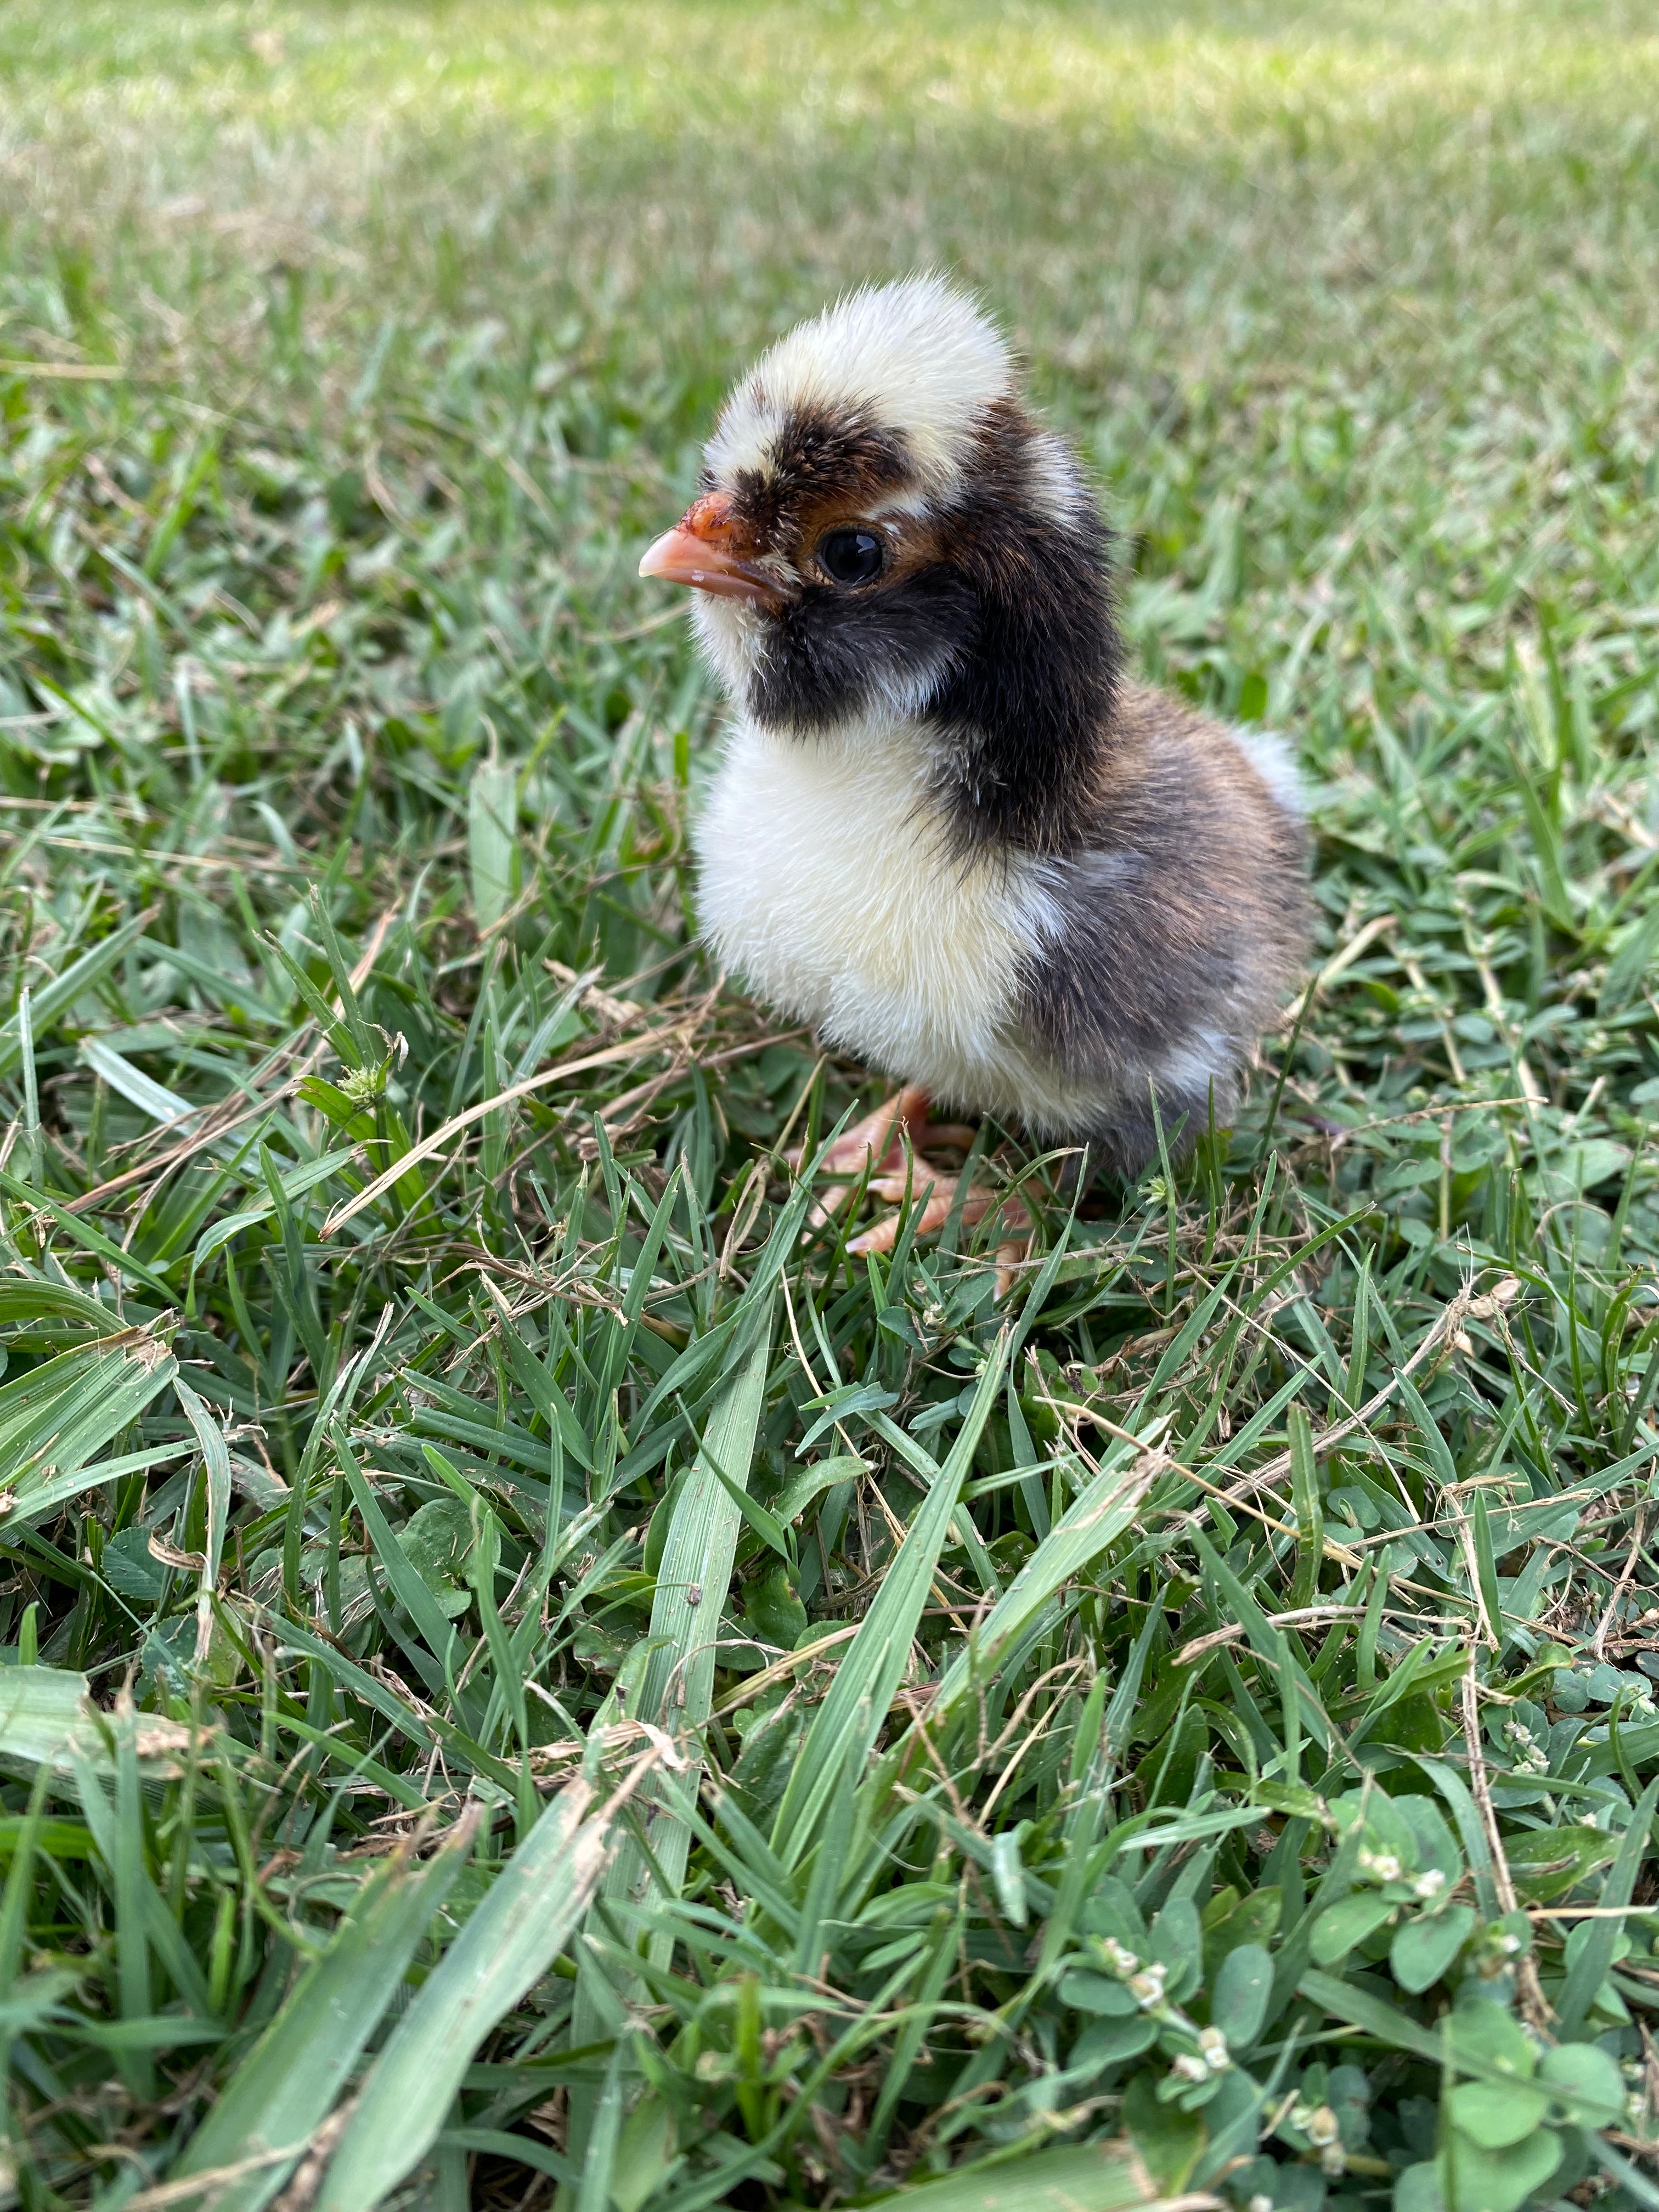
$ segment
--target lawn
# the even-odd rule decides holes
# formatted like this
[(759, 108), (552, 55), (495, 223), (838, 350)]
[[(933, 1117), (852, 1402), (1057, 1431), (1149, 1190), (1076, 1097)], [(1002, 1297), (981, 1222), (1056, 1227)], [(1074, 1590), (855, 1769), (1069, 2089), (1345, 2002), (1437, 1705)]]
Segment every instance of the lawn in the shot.
[[(1247, 2212), (1654, 2212), (1659, 2133), (1656, 1514), (1659, 1473), (1659, 6), (1538, 4), (568, 4), (4, 0), (0, 38), (0, 2027), (9, 2078), (0, 2205), (685, 2212), (915, 2199), (916, 2212), (1114, 2212), (1185, 2191)], [(642, 545), (681, 510), (721, 390), (767, 340), (848, 283), (927, 263), (980, 288), (1094, 471), (1118, 536), (1121, 616), (1140, 666), (1218, 712), (1290, 732), (1313, 793), (1321, 943), (1235, 1128), (1079, 1208), (1015, 1132), (985, 1129), (981, 1171), (1018, 1184), (1040, 1219), (1032, 1264), (999, 1303), (987, 1223), (856, 1261), (785, 1162), (878, 1089), (711, 974), (692, 937), (686, 836), (718, 726), (678, 606), (634, 574)]]

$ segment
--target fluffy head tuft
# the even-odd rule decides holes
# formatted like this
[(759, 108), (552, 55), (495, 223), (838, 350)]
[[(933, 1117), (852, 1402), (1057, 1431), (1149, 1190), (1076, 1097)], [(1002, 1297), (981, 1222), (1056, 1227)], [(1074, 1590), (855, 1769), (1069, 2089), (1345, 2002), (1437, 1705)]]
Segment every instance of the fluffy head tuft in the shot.
[(975, 302), (939, 275), (928, 273), (854, 292), (820, 315), (796, 327), (768, 352), (729, 399), (706, 453), (709, 471), (721, 483), (742, 471), (768, 472), (777, 434), (793, 417), (811, 413), (858, 417), (902, 439), (909, 466), (930, 492), (951, 489), (971, 459), (975, 428), (989, 406), (1012, 395), (1014, 378), (1009, 350), (995, 326)]

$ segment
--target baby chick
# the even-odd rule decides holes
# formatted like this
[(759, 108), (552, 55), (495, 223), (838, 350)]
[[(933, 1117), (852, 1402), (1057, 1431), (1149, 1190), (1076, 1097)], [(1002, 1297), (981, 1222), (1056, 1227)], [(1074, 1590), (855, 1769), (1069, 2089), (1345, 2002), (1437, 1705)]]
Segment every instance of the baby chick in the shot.
[[(908, 1088), (843, 1141), (833, 1166), (879, 1165), (903, 1128), (920, 1144), (929, 1100), (1022, 1125), (1037, 1139), (1083, 1145), (1127, 1177), (1156, 1150), (1153, 1100), (1172, 1144), (1232, 1117), (1243, 1066), (1303, 961), (1309, 928), (1304, 838), (1293, 763), (1278, 737), (1219, 724), (1125, 674), (1109, 590), (1107, 532), (1073, 453), (1024, 405), (1007, 345), (975, 302), (933, 276), (854, 293), (776, 343), (728, 398), (707, 449), (699, 495), (678, 524), (649, 547), (640, 574), (694, 586), (696, 635), (733, 708), (721, 761), (696, 832), (702, 929), (715, 956), (758, 995)], [(943, 1218), (949, 1182), (936, 1183), (931, 1218)]]

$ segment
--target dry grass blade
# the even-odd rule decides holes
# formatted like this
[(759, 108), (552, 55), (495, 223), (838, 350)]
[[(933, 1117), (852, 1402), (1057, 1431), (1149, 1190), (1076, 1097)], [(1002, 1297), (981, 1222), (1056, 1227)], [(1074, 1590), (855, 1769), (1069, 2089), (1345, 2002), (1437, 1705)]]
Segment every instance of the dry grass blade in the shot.
[(639, 1059), (681, 1040), (683, 1033), (678, 1026), (668, 1026), (574, 1059), (512, 1085), (450, 1117), (441, 1127), (401, 1154), (394, 1164), (350, 1199), (334, 1208), (322, 1225), (321, 1236), (331, 1237), (349, 1221), (386, 1194), (410, 1170), (441, 1152), (455, 1137), (490, 1114), (561, 1081), (604, 1067)]

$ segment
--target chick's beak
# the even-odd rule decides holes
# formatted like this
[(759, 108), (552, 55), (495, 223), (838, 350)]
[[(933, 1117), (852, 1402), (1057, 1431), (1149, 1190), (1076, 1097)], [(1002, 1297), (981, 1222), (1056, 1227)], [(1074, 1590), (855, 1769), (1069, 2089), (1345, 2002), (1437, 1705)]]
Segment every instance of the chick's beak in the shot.
[(678, 524), (663, 534), (648, 549), (640, 563), (639, 574), (690, 586), (714, 595), (739, 599), (757, 606), (776, 605), (781, 596), (775, 582), (747, 557), (733, 520), (731, 500), (724, 494), (711, 493), (696, 499)]

